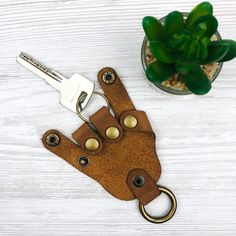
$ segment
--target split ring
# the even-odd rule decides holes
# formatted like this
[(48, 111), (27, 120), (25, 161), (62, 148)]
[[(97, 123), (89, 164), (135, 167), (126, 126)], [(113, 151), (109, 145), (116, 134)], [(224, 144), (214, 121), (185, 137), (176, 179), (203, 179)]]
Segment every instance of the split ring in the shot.
[(159, 189), (161, 193), (165, 193), (169, 198), (171, 202), (171, 207), (169, 211), (166, 215), (159, 217), (154, 217), (148, 214), (145, 209), (144, 204), (143, 206), (140, 202), (139, 204), (139, 208), (140, 212), (145, 219), (152, 223), (160, 224), (165, 222), (171, 219), (175, 213), (177, 208), (177, 201), (174, 195), (169, 189), (164, 187), (158, 186), (158, 190)]
[[(82, 101), (86, 95), (85, 93), (83, 94), (78, 98), (76, 106), (76, 110), (78, 115), (83, 121), (87, 123), (92, 123), (89, 120), (89, 119), (82, 115), (82, 111), (81, 106)], [(106, 96), (102, 93), (98, 91), (95, 91), (92, 93), (100, 96), (105, 100), (107, 104), (107, 108), (110, 110), (111, 109), (110, 104)]]

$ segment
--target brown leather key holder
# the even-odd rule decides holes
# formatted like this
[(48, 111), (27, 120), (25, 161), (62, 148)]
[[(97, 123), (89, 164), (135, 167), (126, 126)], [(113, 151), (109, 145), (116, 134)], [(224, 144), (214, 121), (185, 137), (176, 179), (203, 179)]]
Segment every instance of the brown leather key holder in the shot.
[[(137, 198), (139, 202), (139, 208), (141, 213), (145, 219), (153, 223), (163, 223), (169, 220), (175, 213), (177, 206), (175, 195), (168, 189), (155, 184), (160, 179), (161, 170), (160, 163), (156, 154), (155, 139), (155, 135), (145, 112), (136, 110), (125, 88), (117, 74), (112, 68), (104, 68), (98, 74), (98, 79), (101, 86), (104, 91), (104, 97), (108, 103), (108, 107), (103, 107), (96, 112), (87, 119), (81, 113), (80, 105), (83, 98), (83, 94), (78, 98), (77, 109), (78, 114), (85, 122), (82, 126), (75, 131), (72, 135), (77, 144), (56, 130), (50, 130), (45, 133), (42, 139), (44, 145), (47, 149), (60, 157), (85, 174), (89, 176), (101, 184), (110, 194), (119, 199), (124, 200), (132, 200)], [(163, 216), (157, 217), (150, 216), (145, 210), (145, 206), (162, 193), (167, 194), (171, 202), (171, 207), (167, 214)], [(110, 105), (115, 115), (115, 118), (109, 111)]]

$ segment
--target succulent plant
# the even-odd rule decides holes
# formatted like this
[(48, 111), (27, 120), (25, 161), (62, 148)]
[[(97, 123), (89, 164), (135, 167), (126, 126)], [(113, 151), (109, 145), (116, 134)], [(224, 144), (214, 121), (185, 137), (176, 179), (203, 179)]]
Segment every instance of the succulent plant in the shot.
[(164, 24), (160, 23), (155, 17), (147, 16), (143, 18), (143, 26), (146, 36), (150, 43), (150, 49), (156, 60), (147, 66), (146, 75), (149, 80), (154, 83), (161, 83), (177, 73), (179, 74), (189, 90), (193, 93), (199, 95), (206, 94), (211, 88), (211, 84), (207, 76), (200, 66), (215, 62), (223, 62), (228, 61), (236, 57), (236, 42), (233, 40), (222, 40), (212, 41), (211, 38), (217, 31), (218, 25), (218, 21), (213, 15), (213, 6), (208, 2), (202, 2), (194, 8), (188, 15), (186, 20), (181, 12), (175, 11), (168, 14), (165, 18)]

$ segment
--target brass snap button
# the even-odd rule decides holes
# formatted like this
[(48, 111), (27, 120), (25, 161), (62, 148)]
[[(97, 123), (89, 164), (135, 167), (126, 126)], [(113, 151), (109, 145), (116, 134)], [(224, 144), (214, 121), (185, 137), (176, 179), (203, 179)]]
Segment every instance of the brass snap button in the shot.
[(86, 140), (85, 145), (86, 149), (90, 151), (96, 151), (99, 147), (99, 143), (97, 139), (93, 138), (90, 138)]
[(127, 115), (124, 120), (124, 125), (128, 128), (133, 128), (137, 126), (138, 122), (137, 118), (135, 116), (131, 115)]
[(107, 138), (114, 140), (118, 138), (120, 134), (120, 132), (118, 128), (112, 126), (112, 127), (107, 128), (106, 133)]

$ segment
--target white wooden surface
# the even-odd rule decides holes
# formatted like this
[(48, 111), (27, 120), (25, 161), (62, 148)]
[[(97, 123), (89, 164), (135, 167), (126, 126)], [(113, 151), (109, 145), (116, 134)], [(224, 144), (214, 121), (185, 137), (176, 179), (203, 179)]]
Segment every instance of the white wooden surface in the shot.
[[(200, 1), (176, 0), (167, 1), (113, 0), (1, 0), (0, 5), (0, 136), (0, 236), (13, 235), (31, 236), (52, 235), (107, 235), (111, 236), (132, 235), (236, 235), (236, 95), (235, 60), (225, 64), (222, 72), (208, 95), (202, 97), (192, 96), (176, 96), (154, 90), (144, 79), (140, 58), (140, 47), (144, 35), (141, 26), (141, 18), (146, 15), (154, 15), (160, 17), (172, 10), (188, 11)], [(144, 220), (138, 212), (136, 201), (126, 202), (115, 199), (102, 189), (97, 183), (80, 173), (60, 159), (43, 148), (40, 139), (42, 135), (47, 129), (56, 128), (69, 135), (82, 123), (75, 114), (68, 111), (58, 103), (58, 93), (39, 78), (17, 64), (14, 59), (20, 51), (26, 51), (51, 67), (69, 76), (77, 71), (95, 82), (98, 70), (105, 66), (113, 66), (122, 78), (137, 108), (146, 110), (157, 135), (158, 151), (163, 171), (160, 184), (167, 186), (173, 190), (178, 200), (178, 209), (174, 218), (164, 225), (153, 225)], [(220, 22), (219, 30), (224, 38), (236, 38), (236, 2), (232, 0), (214, 1), (215, 13)], [(150, 204), (151, 212), (164, 209), (159, 205), (167, 205), (167, 201), (163, 199)], [(89, 110), (96, 109), (94, 102)]]

